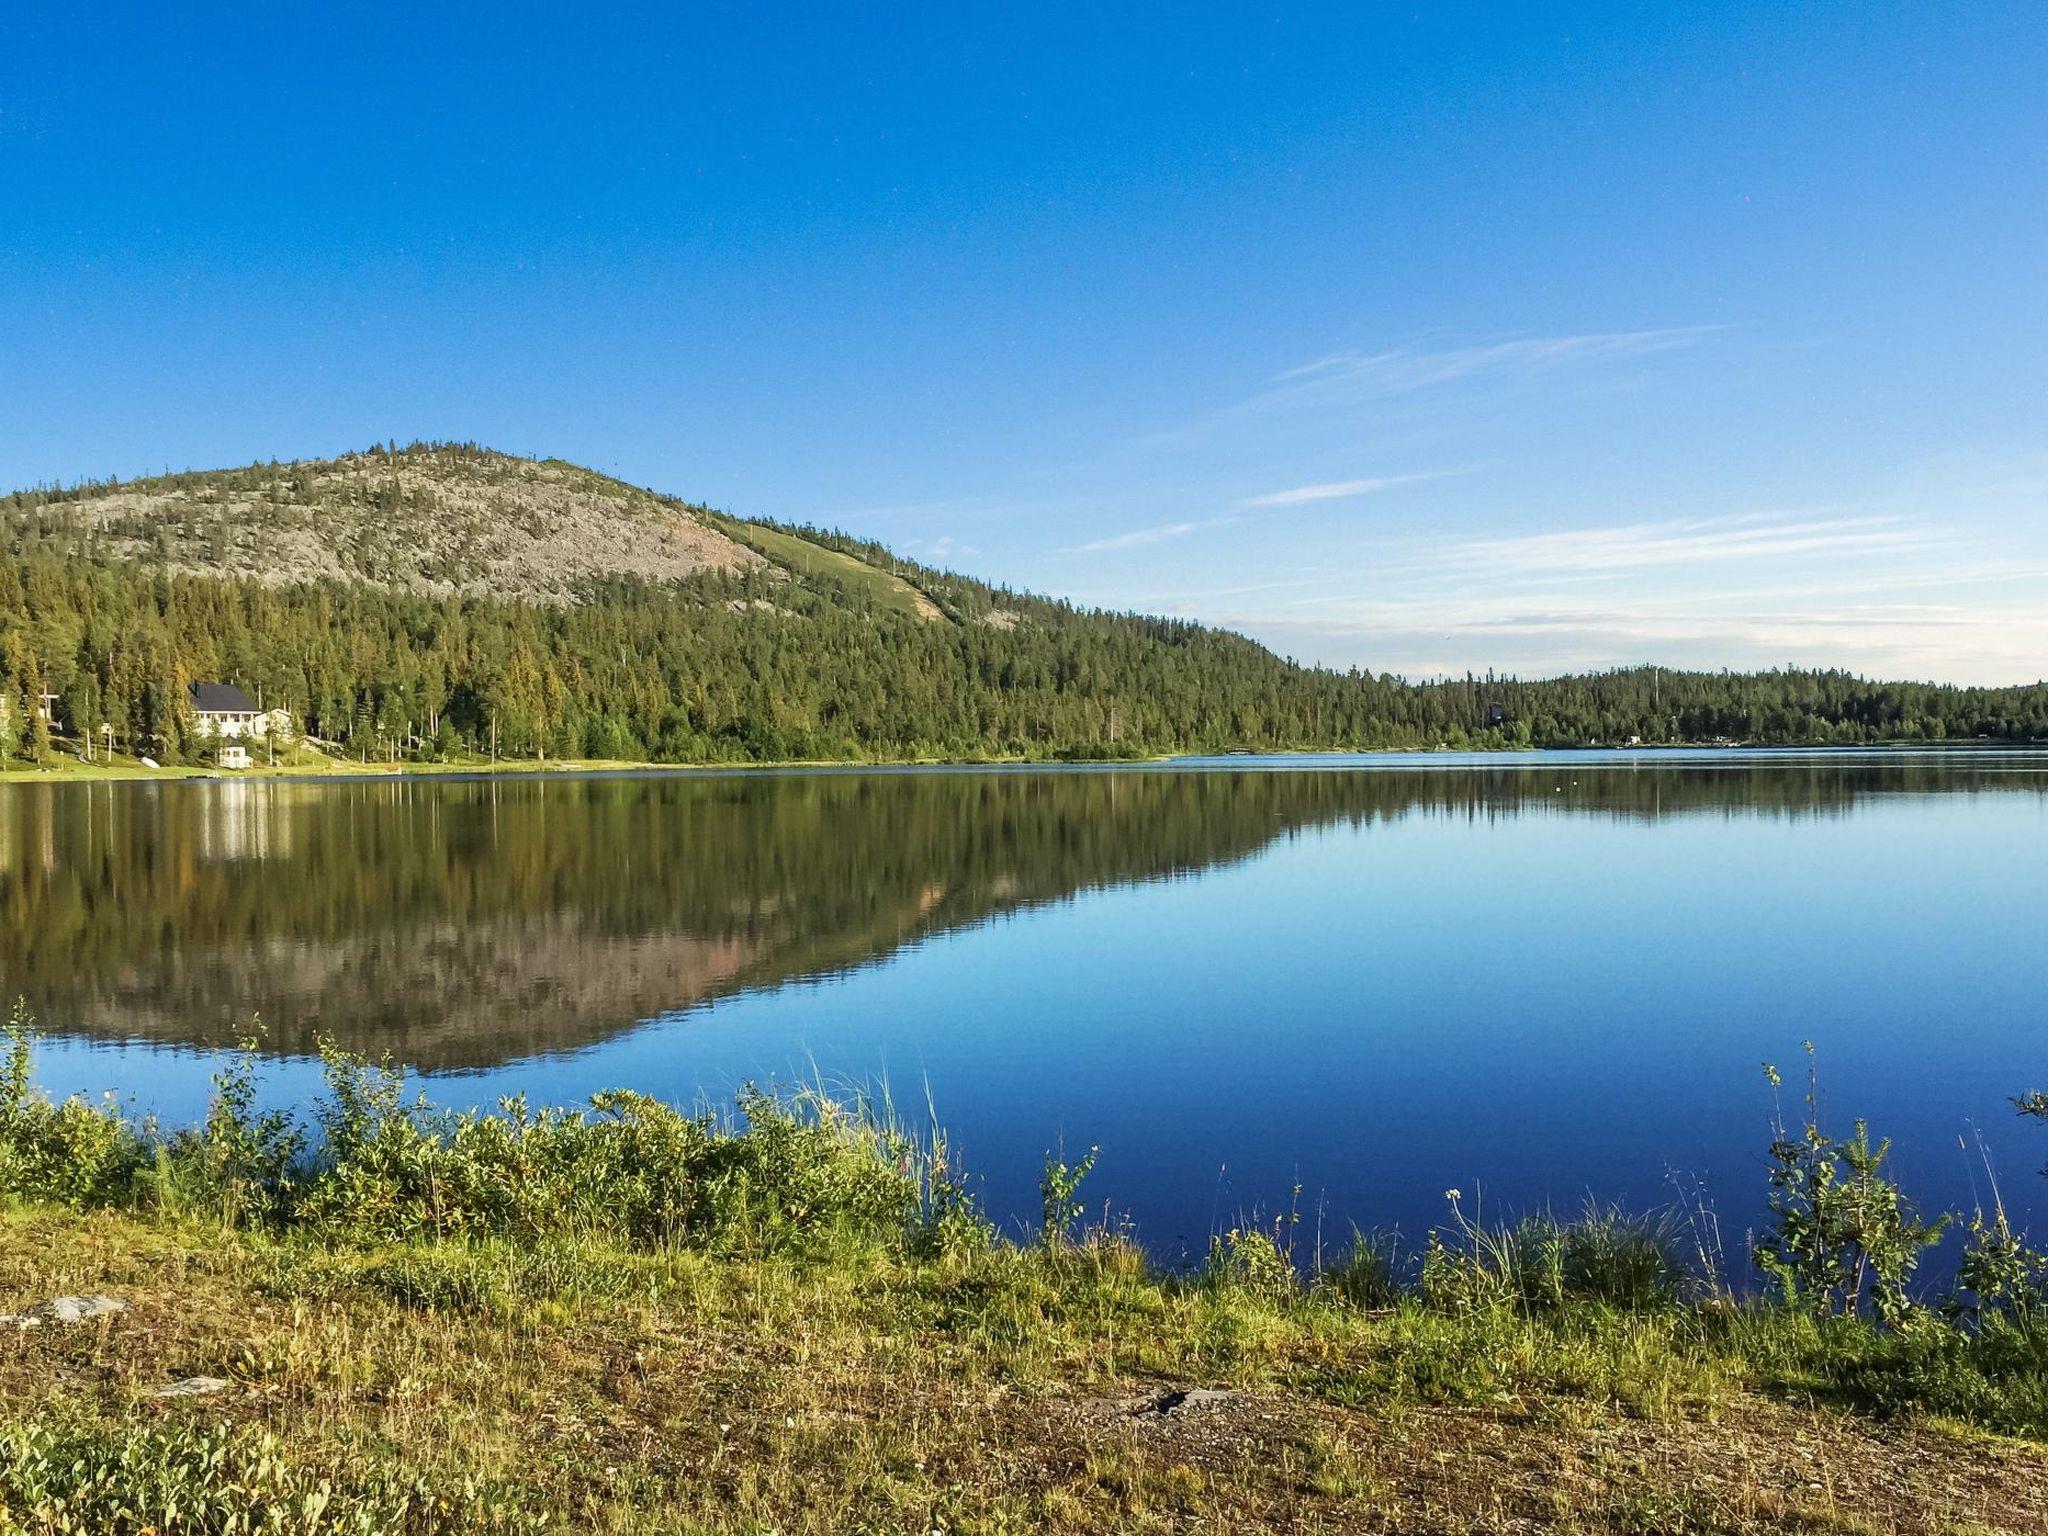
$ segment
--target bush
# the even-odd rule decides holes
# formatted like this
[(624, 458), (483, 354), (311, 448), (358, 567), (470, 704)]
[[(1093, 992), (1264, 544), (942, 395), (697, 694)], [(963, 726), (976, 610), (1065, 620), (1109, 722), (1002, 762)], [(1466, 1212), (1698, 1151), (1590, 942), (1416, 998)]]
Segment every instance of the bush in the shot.
[(1956, 1283), (1943, 1307), (1946, 1314), (1979, 1337), (2008, 1333), (2048, 1348), (2048, 1257), (2030, 1248), (2012, 1231), (2002, 1207), (1989, 1216), (1980, 1212), (1969, 1222), (1967, 1242), (1958, 1265)]
[(166, 1135), (130, 1123), (115, 1107), (73, 1099), (57, 1105), (32, 1087), (28, 1021), (17, 1011), (0, 1068), (0, 1194), (77, 1208), (147, 1204), (169, 1213), (214, 1215), (231, 1227), (317, 1228), (345, 1240), (596, 1237), (644, 1248), (673, 1243), (734, 1252), (815, 1250), (837, 1240), (881, 1241), (929, 1251), (987, 1242), (989, 1231), (945, 1162), (942, 1143), (923, 1145), (866, 1105), (845, 1106), (817, 1092), (780, 1097), (750, 1088), (741, 1093), (736, 1119), (685, 1113), (645, 1095), (620, 1090), (595, 1096), (587, 1110), (530, 1110), (523, 1099), (506, 1100), (496, 1113), (451, 1114), (406, 1096), (401, 1073), (328, 1050), (326, 1092), (316, 1107), (317, 1144), (289, 1114), (257, 1112), (253, 1055), (247, 1050), (218, 1074), (208, 1119), (199, 1129)]
[(331, 1469), (302, 1464), (268, 1431), (219, 1423), (111, 1424), (45, 1419), (0, 1428), (0, 1532), (37, 1532), (41, 1536), (399, 1536), (524, 1536), (546, 1529), (545, 1516), (525, 1508), (515, 1490), (466, 1478), (441, 1484), (417, 1472), (369, 1460)]
[[(1871, 1142), (1866, 1123), (1855, 1121), (1851, 1136), (1839, 1140), (1822, 1133), (1817, 1122), (1817, 1094), (1810, 1067), (1806, 1121), (1795, 1134), (1780, 1125), (1770, 1148), (1771, 1224), (1757, 1248), (1756, 1262), (1776, 1285), (1785, 1303), (1823, 1314), (1859, 1315), (1867, 1310), (1882, 1323), (1900, 1323), (1912, 1306), (1910, 1284), (1922, 1251), (1938, 1242), (1950, 1217), (1924, 1222), (1883, 1169), (1890, 1141)], [(1765, 1067), (1774, 1088), (1779, 1080), (1774, 1068)]]
[(209, 1212), (228, 1225), (278, 1226), (288, 1217), (305, 1148), (304, 1135), (289, 1113), (256, 1111), (256, 1038), (244, 1039), (237, 1055), (213, 1077), (214, 1093), (205, 1122), (197, 1131), (177, 1134), (157, 1151), (153, 1180), (158, 1202), (175, 1209)]
[(923, 1215), (924, 1161), (913, 1141), (819, 1095), (786, 1100), (749, 1088), (740, 1097), (741, 1126), (725, 1124), (709, 1114), (689, 1115), (645, 1095), (619, 1090), (595, 1096), (589, 1111), (530, 1110), (523, 1099), (507, 1100), (498, 1114), (445, 1115), (420, 1102), (405, 1103), (397, 1074), (330, 1054), (324, 1148), (299, 1205), (299, 1219), (350, 1237), (374, 1240), (483, 1236), (604, 1235), (639, 1246), (679, 1243), (725, 1250), (794, 1250), (838, 1236), (905, 1240)]
[(1256, 1228), (1234, 1229), (1212, 1238), (1201, 1274), (1202, 1283), (1213, 1291), (1248, 1295), (1269, 1301), (1281, 1301), (1293, 1296), (1300, 1287), (1300, 1277), (1292, 1260), (1272, 1235)]
[(4, 1059), (0, 1059), (0, 1194), (81, 1209), (125, 1201), (149, 1153), (142, 1139), (111, 1106), (96, 1106), (79, 1097), (55, 1104), (32, 1084), (32, 1039), (25, 1009), (17, 1004), (7, 1027)]

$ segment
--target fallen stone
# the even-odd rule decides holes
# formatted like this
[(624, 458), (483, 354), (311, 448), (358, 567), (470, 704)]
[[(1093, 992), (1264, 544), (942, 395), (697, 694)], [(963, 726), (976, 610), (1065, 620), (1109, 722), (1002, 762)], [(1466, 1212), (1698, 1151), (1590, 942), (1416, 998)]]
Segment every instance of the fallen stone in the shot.
[(159, 1398), (189, 1397), (213, 1394), (225, 1390), (229, 1384), (226, 1380), (209, 1376), (199, 1375), (182, 1379), (158, 1388), (152, 1395)]
[(59, 1296), (38, 1309), (38, 1315), (48, 1320), (63, 1323), (73, 1323), (97, 1317), (116, 1314), (126, 1310), (128, 1303), (117, 1297), (102, 1294), (86, 1296)]

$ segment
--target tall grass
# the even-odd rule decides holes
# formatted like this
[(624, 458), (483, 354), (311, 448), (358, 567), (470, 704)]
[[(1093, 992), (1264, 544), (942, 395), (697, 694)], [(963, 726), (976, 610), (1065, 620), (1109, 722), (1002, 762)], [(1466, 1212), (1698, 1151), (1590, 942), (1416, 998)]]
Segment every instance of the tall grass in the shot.
[(1678, 1223), (1669, 1213), (1631, 1214), (1617, 1207), (1589, 1204), (1577, 1219), (1561, 1219), (1545, 1211), (1504, 1225), (1485, 1225), (1467, 1216), (1456, 1191), (1451, 1191), (1449, 1224), (1432, 1232), (1418, 1276), (1421, 1295), (1444, 1310), (1469, 1310), (1500, 1306), (1557, 1313), (1586, 1303), (1634, 1313), (1671, 1308), (1704, 1293), (1705, 1280), (1686, 1262)]
[(201, 1126), (172, 1132), (79, 1097), (54, 1103), (32, 1084), (32, 1039), (25, 1019), (16, 1014), (0, 1064), (0, 1195), (76, 1209), (110, 1207), (218, 1217), (231, 1226), (305, 1230), (347, 1240), (391, 1242), (487, 1237), (530, 1242), (563, 1237), (640, 1247), (683, 1246), (738, 1253), (819, 1251), (841, 1241), (876, 1242), (921, 1252), (979, 1238), (979, 1220), (947, 1163), (942, 1139), (909, 1134), (872, 1102), (848, 1106), (818, 1091), (740, 1093), (734, 1113), (690, 1112), (624, 1089), (598, 1094), (584, 1110), (532, 1109), (522, 1098), (503, 1100), (495, 1112), (451, 1113), (407, 1094), (401, 1073), (329, 1050), (310, 1129), (291, 1114), (256, 1110), (252, 1058), (246, 1050), (217, 1075), (212, 1108)]

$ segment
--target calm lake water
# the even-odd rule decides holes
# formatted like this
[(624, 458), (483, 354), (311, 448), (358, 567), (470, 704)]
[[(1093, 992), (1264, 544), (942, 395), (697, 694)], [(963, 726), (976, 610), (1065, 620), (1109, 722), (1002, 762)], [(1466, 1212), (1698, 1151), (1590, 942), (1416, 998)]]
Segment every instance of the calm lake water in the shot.
[(2012, 1206), (2048, 1217), (2048, 1133), (2014, 1116), (2010, 1096), (2048, 1083), (2048, 756), (1984, 751), (1241, 759), (1135, 768), (0, 786), (0, 994), (24, 996), (47, 1032), (39, 1075), (55, 1091), (114, 1091), (176, 1120), (201, 1113), (214, 1049), (263, 1018), (276, 1098), (308, 1092), (315, 1036), (410, 1063), (435, 1099), (468, 1105), (516, 1091), (560, 1103), (618, 1084), (681, 1100), (724, 1099), (744, 1080), (888, 1081), (899, 1104), (934, 1105), (1000, 1218), (1029, 1216), (1045, 1151), (1104, 1149), (1086, 1190), (1170, 1258), (1245, 1215), (1301, 1208), (1304, 1238), (1357, 1224), (1425, 1231), (1454, 1186), (1495, 1214), (1598, 1197), (1658, 1205), (1697, 1183), (1718, 1210), (1734, 1250), (1760, 1205), (1773, 1100), (1759, 1063), (1778, 1062), (1794, 1099), (1807, 1039), (1819, 1053), (1824, 1119), (1841, 1129), (1858, 1113), (1895, 1139), (1898, 1170), (1926, 1205), (1982, 1194), (1987, 1154)]

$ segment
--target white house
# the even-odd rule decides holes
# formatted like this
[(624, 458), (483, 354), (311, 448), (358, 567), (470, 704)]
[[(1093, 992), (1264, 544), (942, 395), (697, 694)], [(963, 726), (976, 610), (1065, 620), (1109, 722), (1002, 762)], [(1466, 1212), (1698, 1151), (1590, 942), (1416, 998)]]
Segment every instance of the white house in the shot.
[(247, 748), (239, 744), (229, 744), (221, 747), (218, 754), (218, 766), (224, 769), (245, 769), (251, 766)]
[(225, 739), (264, 738), (274, 734), (281, 737), (291, 734), (289, 712), (281, 709), (263, 710), (240, 688), (230, 684), (212, 683), (193, 683), (189, 691), (197, 722), (197, 733), (203, 737), (220, 737)]

